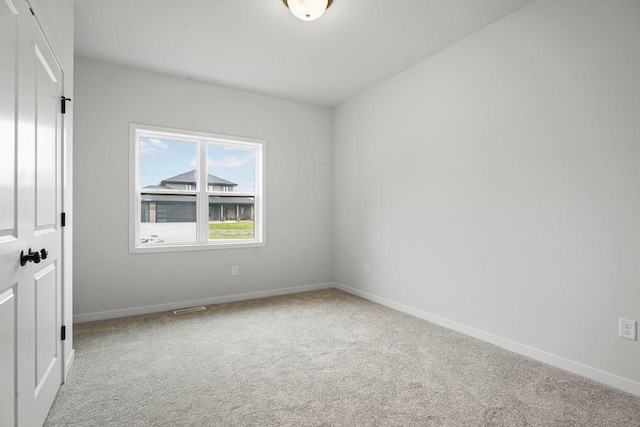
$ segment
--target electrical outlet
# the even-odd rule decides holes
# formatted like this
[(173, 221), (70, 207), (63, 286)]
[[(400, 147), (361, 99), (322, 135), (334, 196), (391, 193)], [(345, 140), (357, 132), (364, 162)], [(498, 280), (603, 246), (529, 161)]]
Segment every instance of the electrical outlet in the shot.
[(637, 321), (620, 318), (619, 321), (619, 336), (623, 338), (635, 341), (637, 340)]
[(232, 266), (232, 276), (238, 276), (239, 274), (239, 270), (238, 266)]
[(369, 273), (370, 275), (370, 268), (369, 264), (365, 264), (364, 269), (364, 273), (368, 275)]

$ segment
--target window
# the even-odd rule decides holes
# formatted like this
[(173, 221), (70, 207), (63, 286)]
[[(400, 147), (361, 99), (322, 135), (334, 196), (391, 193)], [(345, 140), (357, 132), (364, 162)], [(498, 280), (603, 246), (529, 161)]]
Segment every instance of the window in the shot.
[(132, 253), (265, 246), (264, 173), (265, 141), (260, 140), (133, 124), (130, 129), (131, 137), (131, 206), (130, 249)]

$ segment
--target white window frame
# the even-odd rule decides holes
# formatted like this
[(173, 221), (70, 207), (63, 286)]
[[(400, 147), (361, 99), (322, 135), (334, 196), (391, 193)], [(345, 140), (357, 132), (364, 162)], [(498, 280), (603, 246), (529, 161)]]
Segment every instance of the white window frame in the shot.
[[(129, 252), (133, 254), (221, 249), (253, 248), (266, 246), (266, 206), (265, 189), (266, 141), (261, 139), (216, 134), (205, 132), (131, 123), (130, 128), (130, 203)], [(140, 138), (151, 138), (181, 141), (198, 144), (199, 182), (205, 185), (196, 185), (197, 190), (156, 189), (150, 190), (141, 190), (138, 171), (140, 155)], [(158, 244), (151, 246), (145, 246), (140, 243), (141, 193), (152, 193), (178, 195), (196, 195), (196, 214), (197, 242)], [(254, 176), (254, 193), (235, 192), (208, 191), (207, 172), (207, 147), (211, 144), (232, 147), (250, 147), (255, 149)], [(209, 196), (230, 195), (241, 197), (254, 197), (254, 239), (209, 239)]]

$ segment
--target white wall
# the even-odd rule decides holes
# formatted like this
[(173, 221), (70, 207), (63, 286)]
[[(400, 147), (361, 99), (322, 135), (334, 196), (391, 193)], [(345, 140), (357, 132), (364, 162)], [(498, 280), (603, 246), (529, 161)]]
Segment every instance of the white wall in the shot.
[[(640, 394), (640, 343), (618, 338), (618, 317), (640, 320), (640, 2), (631, 0), (539, 0), (338, 107), (335, 118), (335, 170), (334, 279), (343, 285), (427, 315), (478, 336), (495, 337), (495, 342), (524, 344), (512, 348)], [(371, 274), (363, 274), (364, 263), (371, 264)]]
[[(97, 317), (132, 314), (131, 308), (214, 298), (329, 282), (332, 274), (332, 109), (301, 103), (80, 58), (76, 58), (75, 120), (75, 282), (74, 305), (76, 319), (97, 318), (86, 314), (117, 310)], [(267, 139), (266, 191), (267, 199), (267, 248), (200, 251), (156, 254), (128, 254), (129, 194), (129, 122)], [(231, 266), (239, 266), (240, 276), (231, 277)], [(291, 215), (303, 210), (305, 215)]]

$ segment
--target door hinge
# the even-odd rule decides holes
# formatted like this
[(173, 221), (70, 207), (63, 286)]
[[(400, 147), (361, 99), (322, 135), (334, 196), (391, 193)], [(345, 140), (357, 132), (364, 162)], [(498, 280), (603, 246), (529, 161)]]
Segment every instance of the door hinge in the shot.
[(64, 227), (66, 226), (66, 214), (67, 213), (63, 212), (61, 214), (61, 226)]
[(62, 326), (61, 329), (61, 339), (62, 341), (66, 340), (66, 326)]
[(66, 101), (71, 101), (71, 98), (65, 97), (66, 96), (61, 96), (61, 113), (64, 114), (66, 113)]

